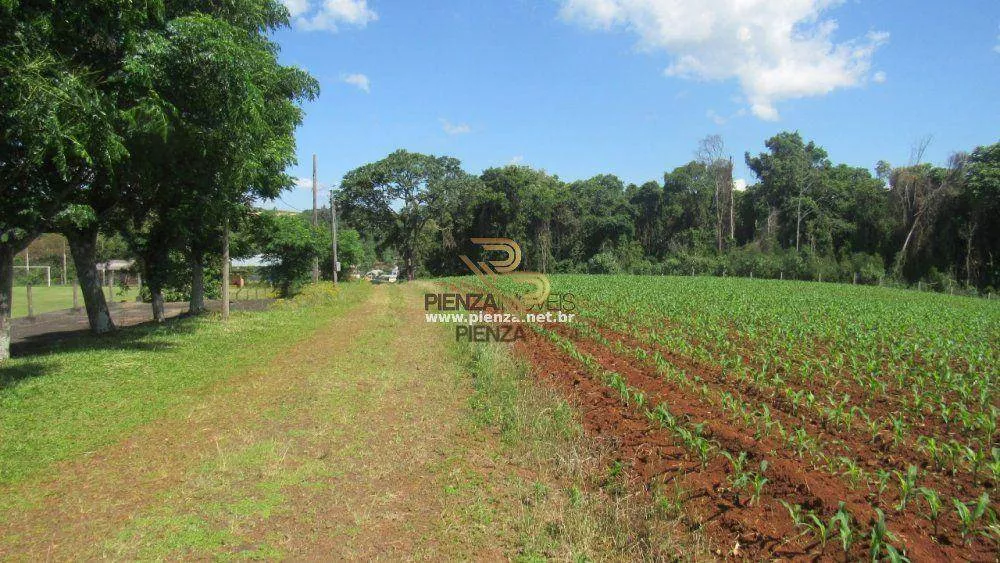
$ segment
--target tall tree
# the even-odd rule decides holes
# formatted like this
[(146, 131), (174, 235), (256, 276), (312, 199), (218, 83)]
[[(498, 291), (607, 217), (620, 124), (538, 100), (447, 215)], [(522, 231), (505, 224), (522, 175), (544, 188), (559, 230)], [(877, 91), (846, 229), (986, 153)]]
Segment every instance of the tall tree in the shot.
[(723, 138), (718, 135), (709, 135), (700, 141), (697, 153), (698, 160), (707, 167), (713, 177), (715, 189), (713, 200), (713, 205), (715, 209), (715, 227), (717, 247), (717, 252), (722, 252), (728, 243), (733, 239), (735, 230), (733, 204), (734, 203), (732, 174), (733, 170), (732, 158), (726, 154)]
[(342, 180), (339, 201), (346, 219), (354, 225), (364, 224), (384, 232), (381, 243), (398, 248), (404, 262), (404, 271), (409, 281), (415, 277), (419, 238), (432, 215), (431, 210), (435, 202), (446, 190), (449, 184), (464, 180), (466, 175), (456, 158), (438, 157), (399, 150), (379, 161), (362, 166), (347, 173)]
[[(777, 235), (782, 246), (793, 246), (798, 251), (801, 247), (804, 222), (821, 211), (821, 203), (818, 196), (822, 191), (825, 170), (830, 166), (826, 151), (812, 141), (805, 143), (798, 132), (782, 132), (764, 142), (769, 151), (753, 157), (747, 152), (745, 158), (747, 166), (761, 179), (759, 191), (770, 211), (765, 236)], [(776, 214), (780, 221), (775, 234), (771, 232), (772, 218)]]
[(107, 101), (100, 91), (100, 77), (85, 65), (87, 46), (68, 47), (66, 25), (77, 16), (63, 14), (64, 10), (86, 9), (85, 3), (69, 1), (58, 5), (47, 3), (0, 3), (0, 27), (5, 31), (0, 38), (0, 215), (0, 360), (9, 357), (11, 300), (13, 287), (13, 257), (41, 232), (59, 223), (54, 219), (67, 200), (94, 181), (94, 169), (107, 169), (126, 154), (107, 115)]
[(983, 287), (1000, 285), (1000, 142), (990, 145), (977, 147), (969, 156), (966, 164), (965, 195), (969, 214), (961, 233), (965, 243), (964, 272), (967, 285), (977, 284)]
[(204, 6), (208, 12), (214, 7), (220, 17), (205, 14), (181, 15), (171, 20), (161, 34), (146, 36), (125, 68), (136, 89), (161, 103), (159, 110), (167, 126), (164, 136), (143, 132), (133, 138), (138, 153), (156, 155), (135, 164), (129, 181), (134, 189), (127, 208), (129, 237), (147, 272), (156, 318), (162, 318), (162, 286), (166, 277), (161, 271), (170, 263), (163, 247), (183, 249), (190, 267), (190, 304), (192, 312), (204, 311), (204, 271), (206, 255), (220, 252), (223, 224), (238, 225), (257, 198), (273, 198), (293, 184), (284, 169), (294, 161), (294, 130), (302, 118), (301, 102), (318, 94), (318, 84), (306, 72), (277, 63), (277, 48), (267, 33), (287, 23), (287, 13), (272, 0), (245, 1), (243, 8), (264, 16), (247, 21), (217, 5)]

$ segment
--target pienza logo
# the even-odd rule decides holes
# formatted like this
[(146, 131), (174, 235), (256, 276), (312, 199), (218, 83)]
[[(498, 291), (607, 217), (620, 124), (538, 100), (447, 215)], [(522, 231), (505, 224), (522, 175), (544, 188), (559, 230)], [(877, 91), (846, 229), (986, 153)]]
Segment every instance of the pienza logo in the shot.
[(447, 323), (455, 324), (456, 340), (471, 342), (511, 342), (524, 339), (527, 335), (526, 323), (571, 323), (576, 316), (575, 296), (570, 293), (553, 293), (548, 277), (538, 272), (517, 271), (522, 259), (521, 247), (515, 241), (504, 238), (472, 238), (471, 242), (481, 247), (484, 252), (502, 252), (507, 256), (497, 260), (475, 261), (463, 254), (459, 257), (481, 283), (484, 289), (443, 293), (426, 293), (424, 303), (426, 322)]

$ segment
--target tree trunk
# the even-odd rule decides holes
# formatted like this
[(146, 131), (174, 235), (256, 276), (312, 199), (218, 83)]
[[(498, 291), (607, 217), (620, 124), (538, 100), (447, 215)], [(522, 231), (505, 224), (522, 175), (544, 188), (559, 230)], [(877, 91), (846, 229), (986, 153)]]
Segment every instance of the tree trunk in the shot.
[[(222, 246), (221, 283), (221, 297), (222, 301), (221, 308), (222, 320), (227, 321), (230, 315), (230, 238), (229, 221), (227, 217), (224, 223), (223, 242)], [(283, 292), (287, 298), (287, 286)]]
[(12, 323), (11, 319), (14, 271), (13, 260), (15, 252), (13, 247), (8, 243), (0, 243), (0, 363), (10, 358), (11, 331)]
[(150, 283), (151, 303), (154, 322), (161, 323), (165, 322), (165, 310), (163, 293), (159, 283), (157, 282), (156, 284)]
[(795, 242), (796, 252), (799, 252), (800, 248), (800, 236), (802, 216), (801, 211), (801, 204), (802, 196), (800, 192), (797, 204), (797, 208), (796, 231)]
[(974, 221), (967, 227), (965, 270), (966, 268), (966, 286), (971, 288), (972, 270), (972, 263), (973, 241), (977, 225)]
[(413, 255), (414, 253), (412, 243), (406, 246), (404, 250), (404, 259), (405, 263), (406, 279), (409, 281), (413, 281), (415, 279), (415, 275), (413, 263)]
[(70, 248), (84, 300), (91, 331), (96, 334), (103, 334), (115, 330), (96, 267), (96, 254), (98, 230), (94, 227), (80, 231), (68, 233)]
[(915, 217), (912, 225), (905, 239), (897, 259), (897, 273), (901, 272), (906, 260), (906, 256), (909, 245), (917, 228), (922, 212), (921, 210)]
[(192, 314), (202, 314), (205, 310), (204, 287), (204, 264), (203, 257), (199, 255), (192, 260), (192, 275), (191, 290), (189, 306), (189, 312)]

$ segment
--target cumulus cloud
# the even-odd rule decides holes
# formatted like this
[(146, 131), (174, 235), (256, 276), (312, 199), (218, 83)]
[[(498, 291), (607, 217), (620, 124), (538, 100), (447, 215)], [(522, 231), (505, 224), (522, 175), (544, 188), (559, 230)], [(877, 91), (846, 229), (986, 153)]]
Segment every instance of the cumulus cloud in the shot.
[(370, 79), (364, 74), (356, 73), (354, 74), (350, 74), (343, 76), (342, 81), (358, 88), (366, 93), (370, 93)]
[(878, 71), (873, 74), (872, 78), (873, 82), (878, 83), (884, 83), (887, 79), (886, 73), (883, 71)]
[(309, 31), (337, 31), (340, 25), (350, 25), (363, 28), (369, 23), (378, 20), (378, 14), (368, 6), (368, 0), (282, 0), (291, 15), (293, 25), (298, 29)]
[(466, 134), (471, 132), (471, 127), (465, 123), (455, 124), (446, 119), (441, 120), (443, 131), (449, 135), (457, 135)]
[(564, 20), (597, 30), (626, 29), (637, 35), (639, 48), (649, 51), (663, 51), (672, 55), (673, 61), (664, 72), (670, 76), (707, 80), (737, 79), (750, 110), (760, 119), (773, 120), (779, 117), (775, 103), (785, 100), (826, 94), (836, 89), (859, 85), (868, 76), (874, 51), (888, 40), (888, 33), (872, 32), (864, 37), (837, 43), (832, 39), (838, 25), (835, 20), (823, 18), (826, 11), (838, 4), (841, 0), (562, 0), (560, 15)]
[(733, 180), (733, 186), (735, 191), (745, 191), (747, 187), (747, 182), (744, 178), (739, 178)]

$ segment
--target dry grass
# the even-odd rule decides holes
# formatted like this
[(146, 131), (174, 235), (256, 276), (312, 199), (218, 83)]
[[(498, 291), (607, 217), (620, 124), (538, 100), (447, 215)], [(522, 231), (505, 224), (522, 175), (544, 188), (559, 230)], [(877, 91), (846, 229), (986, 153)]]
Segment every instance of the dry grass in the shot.
[(519, 468), (508, 481), (506, 495), (516, 497), (508, 524), (518, 541), (516, 551), (507, 555), (517, 559), (603, 560), (642, 561), (713, 559), (707, 546), (699, 534), (690, 532), (681, 520), (682, 491), (648, 491), (630, 479), (629, 473), (608, 454), (613, 449), (585, 435), (574, 410), (558, 393), (539, 384), (530, 373), (529, 367), (512, 356), (508, 347), (501, 345), (486, 346), (479, 344), (468, 348), (470, 372), (474, 374), (475, 391), (470, 401), (472, 417), (478, 427), (495, 433), (499, 441), (500, 455)]

